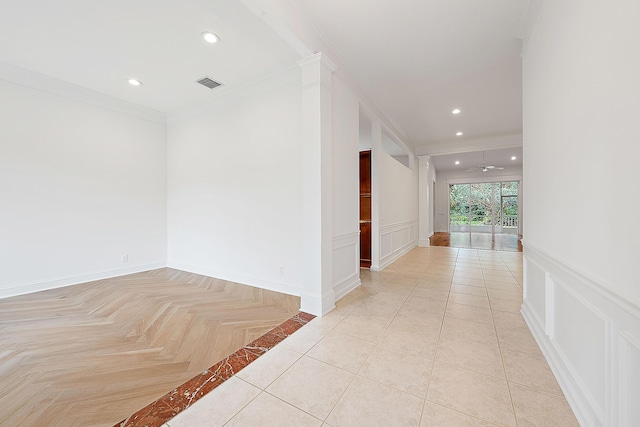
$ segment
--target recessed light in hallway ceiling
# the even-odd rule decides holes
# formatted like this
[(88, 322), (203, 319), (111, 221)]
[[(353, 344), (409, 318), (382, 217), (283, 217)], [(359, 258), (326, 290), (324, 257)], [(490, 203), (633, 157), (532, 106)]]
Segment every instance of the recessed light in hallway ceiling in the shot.
[(452, 110), (452, 114), (456, 115), (460, 113), (461, 111), (461, 110), (457, 108)]
[(463, 134), (464, 133), (460, 131), (456, 133), (456, 136), (462, 136)]
[(516, 160), (516, 156), (512, 156), (511, 159), (512, 160)]
[(219, 40), (220, 42), (220, 37), (217, 35), (211, 32), (203, 32), (201, 35), (206, 42), (213, 44), (218, 42)]
[(130, 85), (135, 86), (141, 86), (142, 84), (142, 82), (136, 79), (129, 79), (128, 82)]

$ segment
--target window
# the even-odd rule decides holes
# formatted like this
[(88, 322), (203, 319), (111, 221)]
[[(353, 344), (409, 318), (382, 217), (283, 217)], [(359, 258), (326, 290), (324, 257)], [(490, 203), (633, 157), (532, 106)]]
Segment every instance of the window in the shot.
[(484, 183), (462, 184), (450, 184), (450, 206), (449, 231), (456, 232), (518, 233), (518, 188), (519, 184), (516, 180), (509, 182)]

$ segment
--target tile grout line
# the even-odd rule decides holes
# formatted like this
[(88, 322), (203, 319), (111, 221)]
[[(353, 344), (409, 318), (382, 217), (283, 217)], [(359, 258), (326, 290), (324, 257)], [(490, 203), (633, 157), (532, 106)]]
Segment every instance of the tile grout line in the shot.
[[(332, 407), (327, 416), (322, 422), (325, 423), (340, 401), (344, 396), (347, 391), (351, 386), (368, 360), (370, 359), (375, 350), (381, 342), (377, 341), (371, 352), (367, 357), (362, 364), (354, 374), (352, 379), (336, 401), (336, 402)], [(397, 314), (404, 305), (409, 297), (411, 293), (416, 286), (419, 281), (424, 275), (424, 273), (422, 273), (419, 278), (416, 279), (416, 283), (396, 312), (390, 322), (387, 326), (382, 333), (383, 337), (385, 332), (386, 332), (393, 321), (397, 316)], [(387, 281), (398, 273), (394, 273), (382, 281), (380, 288), (382, 288)], [(361, 377), (378, 383), (384, 385), (389, 386), (363, 376)], [(351, 311), (345, 318), (352, 314)], [(394, 386), (393, 388), (397, 390)]]
[[(167, 423), (177, 415), (190, 407), (207, 394), (234, 376), (238, 372), (269, 351), (273, 347), (308, 323), (316, 316), (300, 311), (295, 315), (244, 346), (239, 350), (224, 358), (201, 373), (175, 388), (123, 420), (115, 424), (114, 427), (135, 427), (144, 425), (144, 427), (158, 427)], [(163, 404), (165, 399), (171, 401), (178, 395), (177, 391), (193, 383), (202, 382), (193, 393), (189, 402), (184, 408), (180, 408), (180, 401), (172, 402), (172, 405)], [(231, 366), (230, 359), (240, 356), (244, 351), (246, 363), (238, 368)], [(172, 415), (153, 415), (152, 412), (157, 408), (162, 409), (171, 409)], [(269, 347), (261, 346), (261, 341), (266, 341), (270, 339), (276, 342)], [(231, 374), (227, 373), (219, 374), (219, 368), (230, 368)], [(207, 385), (212, 388), (201, 393), (199, 392)], [(204, 375), (211, 375), (203, 381)], [(255, 356), (251, 361), (249, 355)], [(228, 375), (227, 379), (222, 377)]]
[[(433, 402), (425, 398), (425, 403), (423, 409), (423, 415), (424, 413), (424, 409), (426, 406), (427, 402), (444, 407), (448, 409), (463, 415), (492, 425), (496, 425), (495, 424), (484, 419), (480, 418), (477, 417), (477, 416), (466, 413), (459, 410), (437, 402)], [(479, 372), (472, 370), (471, 370), (464, 368), (458, 368), (472, 372), (479, 373)], [(499, 379), (503, 379), (504, 378), (494, 377), (492, 375), (482, 374), (484, 375), (491, 376), (491, 377)], [(493, 311), (489, 308), (491, 312), (492, 316), (492, 322), (493, 320)], [(478, 249), (469, 249), (471, 250), (475, 250), (477, 255), (477, 253)], [(457, 259), (455, 265), (457, 268), (458, 263)], [(483, 283), (485, 282), (484, 277), (484, 273), (483, 276), (483, 280), (482, 278)], [(448, 363), (444, 362), (440, 362), (443, 363), (448, 365)], [(505, 374), (505, 382), (506, 380), (506, 372)], [(481, 262), (479, 258), (480, 264), (481, 266)], [(503, 370), (504, 368), (504, 362), (503, 364)], [(485, 285), (485, 290), (486, 288), (486, 283)], [(495, 328), (495, 323), (494, 325), (494, 330)], [(435, 358), (434, 360), (434, 365), (435, 363)], [(514, 413), (514, 418), (515, 416), (515, 411)], [(456, 366), (454, 365), (449, 365), (452, 366)], [(439, 340), (438, 338), (438, 342), (439, 344)], [(430, 380), (431, 382), (431, 377)], [(422, 420), (422, 415), (421, 418)]]
[[(259, 393), (253, 398), (232, 415), (226, 422), (224, 422), (222, 426), (224, 426), (228, 424), (234, 418), (245, 408), (257, 398), (263, 391), (261, 388), (260, 393)], [(255, 387), (255, 385), (251, 384), (239, 377), (237, 377), (234, 373), (234, 377), (250, 385)], [(170, 420), (166, 423), (169, 424), (169, 427), (173, 427), (168, 423), (172, 420)]]
[(449, 290), (446, 301), (445, 306), (445, 311), (443, 314), (437, 341), (435, 345), (436, 346), (430, 372), (429, 373), (429, 378), (427, 386), (427, 392), (425, 395), (421, 414), (420, 415), (419, 425), (421, 425), (425, 410), (428, 400), (429, 389), (430, 389), (433, 373), (436, 361), (442, 332), (446, 315), (446, 311), (451, 293), (451, 289), (453, 285), (453, 280), (455, 276), (455, 269), (457, 265), (458, 259), (460, 252), (458, 247), (454, 263), (454, 271), (449, 285)]
[[(517, 427), (519, 424), (518, 419), (516, 414), (515, 405), (513, 401), (509, 379), (507, 372), (501, 345), (498, 337), (497, 328), (495, 322), (494, 311), (492, 307), (491, 299), (488, 297), (493, 326), (493, 328), (495, 333), (503, 369), (504, 370), (505, 380), (513, 413), (513, 417)], [(482, 269), (483, 279), (484, 281), (484, 266)], [(500, 257), (503, 263), (502, 257)], [(485, 287), (486, 285), (486, 279), (485, 281)]]

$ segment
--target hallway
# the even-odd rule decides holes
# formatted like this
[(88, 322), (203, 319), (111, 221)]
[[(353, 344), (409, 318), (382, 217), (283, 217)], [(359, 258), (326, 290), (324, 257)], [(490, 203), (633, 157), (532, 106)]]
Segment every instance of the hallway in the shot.
[(576, 426), (577, 422), (547, 364), (519, 312), (522, 299), (522, 253), (434, 247), (414, 249), (381, 272), (361, 271), (363, 285), (336, 303), (338, 307), (326, 316), (315, 319), (166, 424), (171, 427), (227, 425), (366, 426)]

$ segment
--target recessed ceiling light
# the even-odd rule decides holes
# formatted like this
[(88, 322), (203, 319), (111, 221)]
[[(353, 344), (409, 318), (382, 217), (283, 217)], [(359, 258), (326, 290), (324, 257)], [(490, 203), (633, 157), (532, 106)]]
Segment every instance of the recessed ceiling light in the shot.
[(456, 133), (456, 136), (462, 136), (463, 134), (463, 132), (460, 132), (460, 131)]
[(516, 160), (516, 156), (512, 156), (511, 159), (512, 160)]
[(142, 82), (136, 79), (130, 79), (128, 80), (129, 84), (130, 84), (134, 86), (141, 86), (142, 84)]
[(452, 114), (458, 114), (462, 111), (461, 110), (457, 108), (453, 110), (452, 109)]
[(204, 32), (200, 35), (202, 35), (203, 39), (209, 43), (216, 43), (221, 39), (216, 34), (209, 32)]
[(456, 160), (455, 163), (455, 165), (459, 165), (460, 163), (460, 161)]

